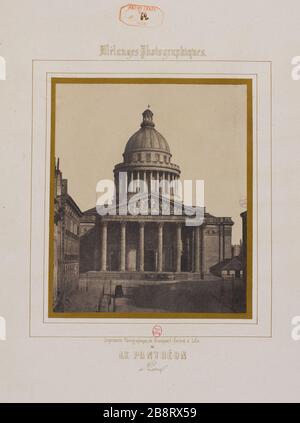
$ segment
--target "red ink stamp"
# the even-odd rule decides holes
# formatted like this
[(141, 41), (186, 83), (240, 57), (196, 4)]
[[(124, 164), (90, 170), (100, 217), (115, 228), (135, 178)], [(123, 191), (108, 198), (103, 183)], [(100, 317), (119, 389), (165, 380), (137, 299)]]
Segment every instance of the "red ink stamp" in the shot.
[(152, 6), (133, 4), (128, 4), (120, 8), (119, 19), (124, 24), (132, 26), (153, 27), (159, 26), (163, 20), (163, 13), (161, 9), (157, 6)]
[(154, 337), (160, 337), (162, 334), (162, 327), (159, 325), (155, 325), (152, 329), (152, 333)]

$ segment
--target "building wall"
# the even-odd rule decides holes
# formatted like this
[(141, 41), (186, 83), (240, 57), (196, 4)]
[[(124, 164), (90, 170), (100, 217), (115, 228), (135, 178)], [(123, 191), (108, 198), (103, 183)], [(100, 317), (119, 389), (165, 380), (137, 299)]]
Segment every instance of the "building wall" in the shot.
[(225, 259), (233, 257), (232, 256), (232, 230), (231, 226), (225, 226), (224, 231), (224, 257)]
[(241, 213), (242, 223), (242, 249), (241, 253), (244, 259), (245, 260), (246, 260), (247, 252), (247, 211)]
[(57, 304), (62, 290), (62, 279), (63, 275), (62, 268), (63, 264), (62, 255), (62, 227), (61, 220), (55, 224), (54, 229), (54, 262), (53, 285), (53, 300), (54, 308)]
[(210, 266), (211, 267), (225, 259), (232, 257), (232, 227), (229, 225), (223, 225), (207, 225), (204, 229), (204, 270), (206, 274), (209, 273)]
[(53, 304), (54, 310), (61, 311), (63, 307), (65, 296), (78, 287), (79, 283), (79, 263), (80, 247), (79, 240), (80, 220), (82, 213), (72, 198), (68, 195), (67, 182), (62, 176), (58, 162), (55, 171), (54, 202), (54, 263), (53, 286)]
[(232, 257), (236, 257), (240, 255), (241, 253), (241, 246), (240, 244), (236, 244), (232, 246)]
[(62, 246), (63, 240), (62, 220), (63, 216), (62, 203), (62, 174), (57, 165), (55, 168), (54, 195), (54, 254), (53, 289), (53, 301), (54, 309), (57, 305), (62, 291), (63, 281), (63, 250)]
[[(118, 271), (120, 263), (120, 231), (121, 229), (119, 224), (108, 224), (107, 247), (107, 269), (113, 271)], [(100, 230), (99, 232), (99, 241), (98, 241), (100, 248), (101, 252), (101, 245)], [(128, 228), (125, 229), (128, 231)]]
[(100, 271), (100, 231), (93, 222), (91, 223), (82, 222), (80, 225), (80, 264), (79, 269), (80, 273), (85, 273), (89, 271)]

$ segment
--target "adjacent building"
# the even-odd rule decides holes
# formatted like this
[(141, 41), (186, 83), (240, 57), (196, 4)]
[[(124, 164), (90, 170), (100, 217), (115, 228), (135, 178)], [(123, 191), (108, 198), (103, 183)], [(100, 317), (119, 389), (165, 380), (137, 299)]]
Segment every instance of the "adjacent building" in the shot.
[(247, 246), (247, 210), (240, 214), (242, 221), (242, 239), (241, 244), (232, 246), (232, 258), (230, 259), (227, 258), (221, 261), (210, 268), (210, 272), (214, 275), (221, 277), (224, 279), (242, 279), (242, 278), (246, 279), (246, 268)]
[(59, 168), (59, 159), (55, 166), (54, 201), (54, 266), (53, 289), (53, 299), (54, 309), (62, 310), (66, 296), (79, 286), (79, 267), (80, 239), (79, 235), (80, 229), (80, 221), (82, 213), (75, 201), (68, 193), (68, 187), (67, 180), (63, 179), (61, 170)]

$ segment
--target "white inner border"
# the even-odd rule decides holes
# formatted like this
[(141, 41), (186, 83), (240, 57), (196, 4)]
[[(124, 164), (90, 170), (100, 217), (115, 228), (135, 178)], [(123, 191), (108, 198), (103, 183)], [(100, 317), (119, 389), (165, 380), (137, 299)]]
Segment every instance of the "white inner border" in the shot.
[[(271, 336), (271, 82), (271, 67), (269, 62), (182, 61), (33, 61), (33, 113), (32, 146), (31, 261), (30, 302), (30, 336), (96, 337), (150, 337), (153, 324), (161, 324), (163, 328), (163, 335), (168, 337), (203, 336), (213, 337), (228, 336), (267, 337)], [(60, 77), (119, 77), (218, 78), (252, 78), (253, 82), (253, 257), (253, 319), (145, 319), (87, 318), (61, 319), (48, 318), (48, 256), (50, 157), (50, 136), (51, 76)]]

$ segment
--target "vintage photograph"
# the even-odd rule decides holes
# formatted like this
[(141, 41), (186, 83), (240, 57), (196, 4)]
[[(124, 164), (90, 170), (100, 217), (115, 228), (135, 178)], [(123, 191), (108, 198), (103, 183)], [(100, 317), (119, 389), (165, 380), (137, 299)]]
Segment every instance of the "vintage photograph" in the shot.
[(51, 78), (51, 156), (49, 262), (49, 317), (105, 317), (228, 318), (252, 318), (252, 79), (216, 78), (69, 78)]

